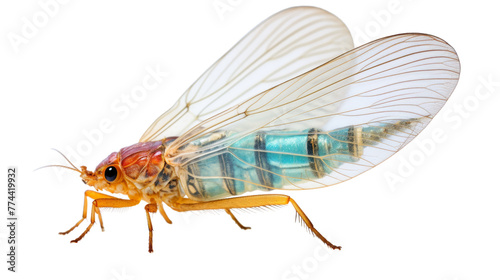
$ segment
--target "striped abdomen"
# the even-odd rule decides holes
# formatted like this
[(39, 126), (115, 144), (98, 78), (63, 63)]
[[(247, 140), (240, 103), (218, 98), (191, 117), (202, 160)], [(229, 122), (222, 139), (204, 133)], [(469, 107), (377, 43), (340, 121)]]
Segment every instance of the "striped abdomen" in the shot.
[(343, 164), (356, 162), (360, 161), (366, 147), (375, 146), (383, 140), (398, 132), (408, 129), (412, 124), (413, 120), (409, 120), (373, 126), (352, 126), (328, 132), (324, 132), (318, 129), (310, 129), (303, 131), (269, 131), (253, 133), (232, 144), (226, 149), (209, 154), (187, 165), (187, 174), (183, 180), (183, 192), (191, 198), (198, 200), (210, 200), (237, 195), (254, 190), (267, 190), (283, 188), (287, 186), (321, 178), (336, 171)]

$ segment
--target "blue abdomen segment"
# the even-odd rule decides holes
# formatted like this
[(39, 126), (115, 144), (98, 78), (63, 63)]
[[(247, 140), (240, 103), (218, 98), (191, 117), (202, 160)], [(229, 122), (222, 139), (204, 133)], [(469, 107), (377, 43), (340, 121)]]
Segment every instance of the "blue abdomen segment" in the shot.
[(333, 172), (343, 164), (355, 162), (359, 160), (363, 152), (363, 146), (374, 145), (387, 136), (391, 131), (402, 126), (403, 122), (390, 124), (379, 124), (375, 126), (352, 126), (327, 132), (316, 129), (310, 129), (302, 131), (264, 131), (251, 134), (231, 144), (228, 148), (210, 153), (187, 165), (188, 174), (183, 187), (184, 193), (193, 200), (212, 200), (241, 194), (250, 191), (280, 189), (287, 186), (321, 178)]

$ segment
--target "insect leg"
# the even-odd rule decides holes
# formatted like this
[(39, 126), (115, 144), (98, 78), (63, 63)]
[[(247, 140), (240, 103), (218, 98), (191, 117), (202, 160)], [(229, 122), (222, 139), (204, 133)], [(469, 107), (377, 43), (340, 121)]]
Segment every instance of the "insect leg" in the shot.
[(329, 247), (334, 250), (336, 249), (341, 250), (341, 246), (337, 246), (332, 244), (315, 229), (312, 223), (302, 210), (295, 201), (291, 198), (289, 198), (290, 203), (292, 204), (296, 211), (305, 223), (308, 228), (322, 241)]
[(231, 209), (225, 209), (225, 212), (230, 215), (233, 220), (240, 228), (244, 230), (251, 229), (251, 227), (247, 227), (242, 225), (233, 214), (230, 210)]
[[(110, 196), (104, 195), (107, 197), (102, 198), (98, 198), (93, 201), (92, 204), (91, 217), (91, 221), (89, 225), (83, 233), (77, 238), (71, 241), (71, 243), (76, 243), (80, 241), (88, 232), (92, 227), (95, 222), (95, 213), (97, 213), (100, 219), (102, 229), (102, 220), (100, 212), (99, 207), (106, 207), (115, 208), (130, 207), (139, 204), (141, 200), (129, 200), (121, 199)], [(96, 193), (102, 195), (104, 194)]]
[[(108, 195), (96, 192), (96, 191), (87, 190), (84, 194), (84, 203), (82, 219), (79, 220), (73, 227), (68, 230), (64, 232), (60, 232), (59, 234), (64, 235), (68, 234), (81, 224), (81, 223), (87, 216), (87, 197), (89, 197), (93, 199), (104, 198), (115, 198), (112, 196)], [(101, 228), (103, 228), (102, 220), (99, 211), (99, 216), (100, 220)]]
[(185, 211), (220, 209), (245, 208), (257, 207), (273, 205), (284, 205), (291, 203), (297, 213), (302, 219), (307, 227), (311, 230), (313, 234), (325, 243), (329, 247), (332, 249), (341, 249), (341, 247), (332, 244), (315, 229), (312, 223), (295, 201), (291, 198), (289, 196), (277, 194), (271, 194), (267, 195), (259, 195), (240, 197), (236, 197), (218, 200), (203, 202), (199, 202), (184, 198), (179, 198), (174, 201), (169, 201), (167, 204), (173, 209), (180, 212)]
[(150, 213), (156, 213), (157, 209), (158, 209), (157, 204), (153, 203), (149, 204), (148, 203), (145, 207), (148, 225), (149, 233), (149, 253), (152, 253), (153, 251), (153, 228), (150, 216)]
[(167, 223), (172, 224), (172, 222), (167, 215), (163, 207), (163, 201), (161, 199), (157, 198), (155, 200), (158, 207), (159, 207), (159, 211), (160, 213)]

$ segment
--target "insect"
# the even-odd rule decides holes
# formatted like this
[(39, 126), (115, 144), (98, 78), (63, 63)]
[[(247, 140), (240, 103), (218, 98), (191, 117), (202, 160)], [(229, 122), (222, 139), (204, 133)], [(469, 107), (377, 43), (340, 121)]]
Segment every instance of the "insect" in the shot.
[[(431, 35), (414, 33), (389, 36), (354, 48), (350, 32), (337, 17), (321, 9), (312, 7), (294, 7), (273, 15), (252, 30), (203, 74), (180, 98), (176, 103), (150, 126), (137, 143), (112, 153), (100, 163), (93, 173), (86, 168), (66, 167), (79, 172), (84, 183), (96, 189), (85, 191), (83, 217), (73, 227), (61, 234), (71, 233), (87, 216), (87, 198), (92, 199), (90, 223), (83, 233), (71, 242), (79, 242), (93, 226), (96, 214), (103, 229), (100, 207), (120, 208), (137, 205), (144, 199), (149, 233), (149, 252), (153, 252), (153, 229), (150, 214), (158, 211), (167, 223), (172, 223), (166, 213), (163, 203), (175, 211), (222, 210), (242, 229), (250, 229), (240, 223), (233, 213), (235, 209), (291, 204), (308, 229), (331, 249), (341, 249), (322, 236), (296, 202), (289, 195), (266, 193), (275, 190), (303, 190), (330, 186), (350, 179), (374, 167), (401, 149), (417, 135), (441, 109), (459, 81), (460, 64), (454, 49), (443, 40)], [(100, 191), (127, 195), (128, 199), (117, 198)], [(245, 194), (257, 190), (266, 192), (258, 195)]]

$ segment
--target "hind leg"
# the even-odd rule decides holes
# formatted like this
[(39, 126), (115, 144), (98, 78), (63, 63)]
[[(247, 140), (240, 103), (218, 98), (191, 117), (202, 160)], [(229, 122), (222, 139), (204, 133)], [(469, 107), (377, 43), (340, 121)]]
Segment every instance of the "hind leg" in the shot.
[(265, 206), (276, 205), (285, 205), (289, 203), (294, 207), (297, 213), (302, 219), (307, 227), (312, 231), (312, 233), (332, 249), (341, 249), (341, 247), (332, 244), (316, 230), (312, 223), (303, 211), (293, 199), (286, 195), (274, 194), (267, 195), (256, 195), (252, 196), (236, 197), (218, 200), (203, 202), (199, 202), (184, 198), (180, 198), (168, 202), (167, 204), (173, 209), (180, 212), (187, 211), (203, 210), (222, 209), (229, 209), (248, 208)]

